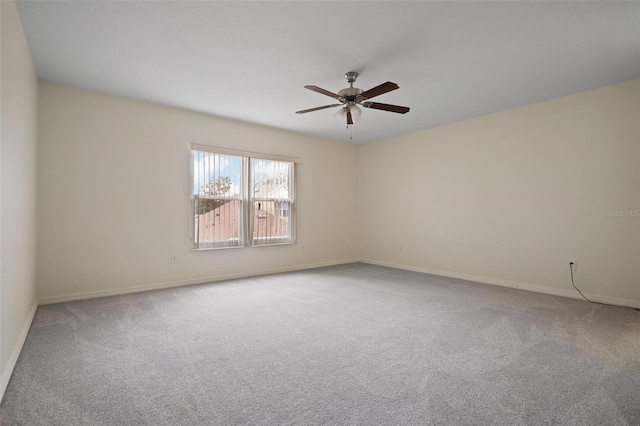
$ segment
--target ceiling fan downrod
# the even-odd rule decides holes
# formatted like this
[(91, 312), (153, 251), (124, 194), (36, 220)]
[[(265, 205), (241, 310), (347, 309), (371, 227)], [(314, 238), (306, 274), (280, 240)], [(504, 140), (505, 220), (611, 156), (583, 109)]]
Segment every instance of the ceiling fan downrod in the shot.
[(354, 84), (358, 76), (358, 73), (353, 71), (352, 71), (345, 73), (345, 77), (350, 85), (351, 88), (353, 88), (353, 82)]

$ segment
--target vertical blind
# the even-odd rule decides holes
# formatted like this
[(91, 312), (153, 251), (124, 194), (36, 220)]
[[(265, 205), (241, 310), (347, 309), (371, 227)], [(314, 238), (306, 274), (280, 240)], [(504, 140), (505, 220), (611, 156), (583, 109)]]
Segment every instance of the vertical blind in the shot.
[(245, 162), (242, 157), (197, 150), (192, 150), (193, 172), (193, 190), (192, 195), (194, 219), (193, 248), (232, 247), (242, 245), (244, 228), (241, 214), (244, 208), (243, 179), (243, 166)]
[(200, 146), (192, 147), (191, 153), (192, 169), (192, 250), (255, 245), (269, 245), (295, 242), (295, 166), (293, 162), (231, 154)]

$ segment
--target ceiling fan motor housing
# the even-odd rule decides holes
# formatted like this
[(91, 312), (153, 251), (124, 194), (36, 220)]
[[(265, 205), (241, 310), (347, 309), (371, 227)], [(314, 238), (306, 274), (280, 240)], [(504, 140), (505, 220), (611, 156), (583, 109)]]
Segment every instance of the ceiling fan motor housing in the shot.
[(338, 92), (338, 96), (345, 99), (346, 102), (356, 102), (356, 100), (357, 96), (364, 92), (363, 91), (363, 90), (359, 88), (355, 88), (351, 87), (350, 88), (346, 88), (341, 90)]

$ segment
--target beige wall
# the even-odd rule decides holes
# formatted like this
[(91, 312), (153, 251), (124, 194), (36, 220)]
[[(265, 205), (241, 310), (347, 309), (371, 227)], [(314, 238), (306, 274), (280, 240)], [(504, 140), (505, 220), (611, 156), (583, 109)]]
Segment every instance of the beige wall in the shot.
[(640, 209), (640, 79), (361, 146), (358, 153), (359, 225), (360, 254), (364, 259), (408, 268), (573, 296), (567, 264), (571, 258), (577, 262), (576, 285), (599, 300), (640, 303), (640, 219), (636, 216), (606, 216)]
[(0, 400), (3, 394), (18, 356), (35, 308), (35, 283), (34, 276), (35, 254), (35, 220), (36, 144), (37, 78), (15, 2), (11, 1), (0, 1), (1, 25), (1, 67), (0, 96), (1, 100), (0, 175), (0, 372)]
[[(48, 83), (41, 82), (39, 95), (39, 193), (37, 282), (39, 299), (48, 301), (80, 294), (99, 294), (144, 286), (189, 282), (345, 261), (357, 258), (356, 231), (356, 146), (301, 135)], [(189, 237), (190, 215), (189, 144), (193, 142), (234, 149), (274, 154), (299, 158), (297, 190), (298, 194), (298, 245), (190, 252)], [(178, 263), (170, 264), (171, 253), (177, 255)]]
[[(577, 262), (576, 282), (581, 289), (598, 300), (617, 303), (640, 302), (640, 218), (606, 214), (640, 209), (640, 80), (620, 84), (362, 146), (354, 146), (46, 83), (40, 85), (39, 199), (46, 214), (39, 215), (38, 262), (37, 275), (39, 298), (48, 301), (84, 294), (101, 294), (146, 286), (190, 282), (358, 259), (434, 273), (576, 297), (570, 283), (566, 264), (570, 258)], [(295, 246), (189, 252), (188, 151), (190, 142), (299, 157), (299, 244)], [(178, 264), (170, 264), (171, 253), (178, 255)]]

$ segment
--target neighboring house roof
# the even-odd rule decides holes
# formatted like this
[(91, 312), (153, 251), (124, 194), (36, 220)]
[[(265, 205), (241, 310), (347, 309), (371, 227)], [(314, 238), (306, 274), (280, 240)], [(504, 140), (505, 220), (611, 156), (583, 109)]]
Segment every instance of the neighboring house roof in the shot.
[(270, 183), (266, 183), (254, 189), (254, 197), (259, 198), (287, 199), (290, 197), (289, 192), (288, 186), (286, 182), (283, 182), (278, 184)]
[[(239, 200), (232, 200), (206, 213), (195, 216), (195, 227), (198, 243), (204, 243), (226, 241), (239, 238), (239, 210), (241, 205)], [(254, 210), (254, 227), (253, 238), (273, 238), (277, 236), (288, 236), (289, 229), (287, 220), (283, 218), (277, 218), (273, 213), (263, 210)]]

